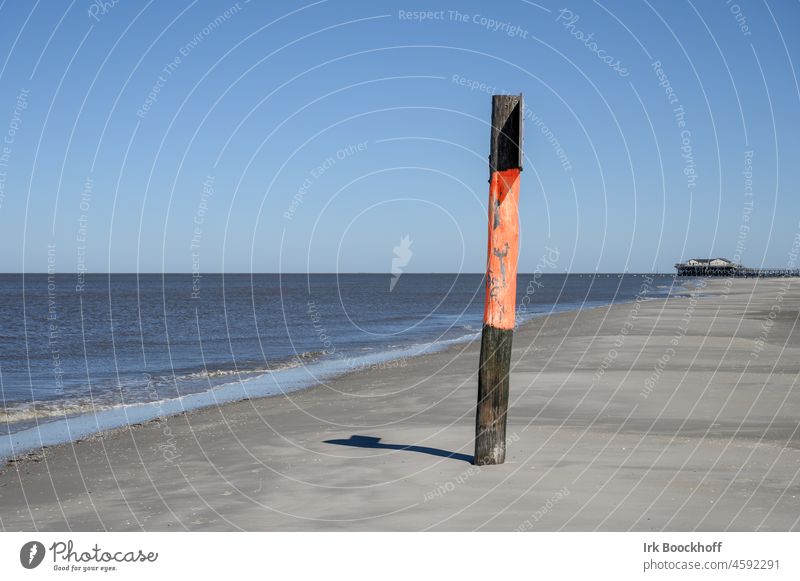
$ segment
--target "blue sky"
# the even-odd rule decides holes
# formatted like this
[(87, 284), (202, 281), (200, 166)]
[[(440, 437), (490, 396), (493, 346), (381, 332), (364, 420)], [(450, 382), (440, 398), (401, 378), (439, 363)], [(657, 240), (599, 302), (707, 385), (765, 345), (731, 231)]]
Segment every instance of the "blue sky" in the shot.
[[(489, 97), (494, 92), (524, 93), (527, 108), (524, 169), (521, 192), (521, 271), (670, 271), (675, 260), (697, 256), (727, 256), (751, 265), (786, 266), (799, 225), (800, 92), (794, 65), (800, 63), (799, 39), (789, 28), (800, 20), (797, 2), (526, 2), (203, 2), (4, 2), (0, 8), (0, 214), (3, 243), (0, 271), (42, 272), (52, 263), (57, 271), (176, 272), (390, 272), (394, 246), (407, 234), (412, 242), (406, 272), (482, 272), (485, 263)], [(541, 266), (555, 248), (559, 260)]]

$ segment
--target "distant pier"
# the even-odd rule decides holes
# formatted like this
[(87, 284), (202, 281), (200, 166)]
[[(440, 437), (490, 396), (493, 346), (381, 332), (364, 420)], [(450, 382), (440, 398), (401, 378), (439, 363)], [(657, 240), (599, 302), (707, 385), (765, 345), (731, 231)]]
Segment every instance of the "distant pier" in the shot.
[(771, 278), (776, 277), (800, 277), (800, 269), (756, 268), (750, 268), (723, 258), (714, 258), (712, 259), (691, 259), (684, 263), (678, 263), (674, 265), (678, 276), (713, 277)]

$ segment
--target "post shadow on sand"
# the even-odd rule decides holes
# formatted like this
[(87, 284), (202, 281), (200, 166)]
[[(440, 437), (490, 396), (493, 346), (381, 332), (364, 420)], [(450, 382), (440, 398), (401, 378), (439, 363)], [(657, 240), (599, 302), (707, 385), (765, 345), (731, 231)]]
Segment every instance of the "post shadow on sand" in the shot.
[(353, 435), (348, 439), (336, 439), (324, 441), (323, 443), (371, 449), (402, 450), (409, 451), (457, 460), (473, 463), (473, 456), (431, 447), (411, 445), (392, 444), (380, 443), (381, 438), (358, 435)]

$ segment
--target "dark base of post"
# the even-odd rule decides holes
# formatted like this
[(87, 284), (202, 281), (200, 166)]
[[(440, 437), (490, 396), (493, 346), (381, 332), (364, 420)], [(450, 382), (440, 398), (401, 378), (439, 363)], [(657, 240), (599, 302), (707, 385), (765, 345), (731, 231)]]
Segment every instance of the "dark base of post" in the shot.
[(498, 329), (488, 325), (483, 325), (480, 358), (474, 465), (490, 465), (501, 464), (505, 461), (507, 415), (509, 392), (509, 375), (513, 334), (513, 330)]

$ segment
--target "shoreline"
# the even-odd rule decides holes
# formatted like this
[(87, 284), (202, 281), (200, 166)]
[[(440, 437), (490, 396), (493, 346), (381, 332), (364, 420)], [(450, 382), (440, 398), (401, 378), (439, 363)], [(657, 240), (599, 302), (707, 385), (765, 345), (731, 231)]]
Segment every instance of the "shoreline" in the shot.
[[(758, 280), (710, 281), (689, 313), (690, 299), (678, 297), (642, 300), (634, 317), (632, 302), (543, 316), (525, 323), (515, 333), (509, 425), (509, 448), (507, 464), (492, 468), (471, 466), (477, 350), (475, 341), (414, 358), (405, 369), (366, 370), (297, 392), (196, 410), (45, 449), (6, 466), (0, 473), (0, 505), (4, 530), (471, 530), (796, 530), (800, 514), (795, 507), (800, 458), (797, 422), (800, 402), (793, 392), (800, 339), (795, 330), (800, 301), (795, 279)], [(641, 393), (656, 363), (673, 349), (646, 398)], [(767, 319), (774, 321), (757, 357), (749, 357)], [(780, 300), (781, 310), (771, 317), (771, 306)], [(678, 333), (688, 312), (686, 331)]]
[[(455, 338), (418, 343), (405, 348), (390, 349), (362, 355), (304, 363), (257, 374), (245, 370), (232, 374), (233, 381), (210, 385), (209, 389), (194, 392), (175, 398), (137, 402), (96, 408), (92, 411), (78, 413), (41, 421), (33, 420), (34, 424), (12, 433), (0, 436), (0, 472), (7, 464), (16, 462), (29, 455), (35, 456), (41, 449), (51, 449), (136, 426), (212, 407), (256, 399), (278, 397), (301, 390), (310, 390), (364, 371), (389, 368), (397, 361), (412, 361), (418, 358), (455, 348), (480, 339), (480, 330)], [(524, 321), (517, 323), (516, 331), (538, 317), (548, 317), (567, 312), (577, 312), (610, 306), (605, 304), (586, 306), (586, 298), (581, 304), (551, 305), (547, 312), (526, 312)], [(675, 288), (684, 288), (695, 281), (689, 277), (682, 286), (673, 283), (672, 296), (682, 296)], [(636, 301), (635, 297), (612, 303), (622, 305)], [(659, 295), (645, 300), (662, 300), (667, 295)], [(295, 355), (294, 360), (303, 359), (301, 355)], [(361, 362), (353, 367), (352, 361)], [(654, 276), (647, 274), (631, 276)]]

